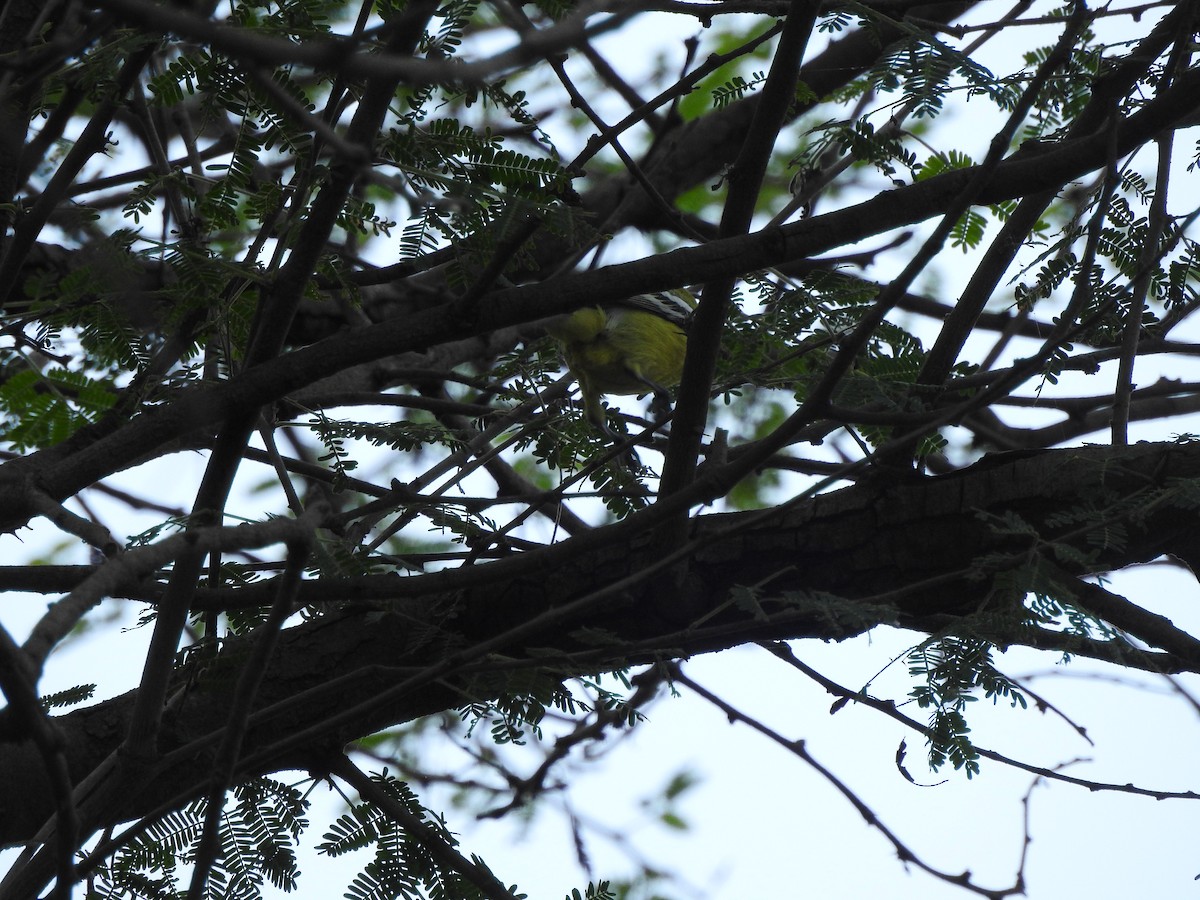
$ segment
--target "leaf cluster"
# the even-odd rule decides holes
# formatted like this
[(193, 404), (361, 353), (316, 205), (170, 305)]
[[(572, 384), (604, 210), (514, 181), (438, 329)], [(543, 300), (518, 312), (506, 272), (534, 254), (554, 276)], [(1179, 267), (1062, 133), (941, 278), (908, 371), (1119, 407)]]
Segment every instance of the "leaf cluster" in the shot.
[[(486, 895), (458, 872), (446, 867), (431, 854), (426, 843), (398, 824), (386, 812), (365, 800), (356, 804), (329, 827), (317, 849), (319, 853), (332, 857), (338, 857), (354, 851), (373, 849), (374, 855), (348, 885), (345, 896), (351, 900), (392, 900), (399, 897), (408, 900), (454, 900), (458, 898), (481, 898)], [(392, 776), (385, 770), (371, 776), (372, 781), (391, 799), (403, 807), (450, 848), (459, 844), (440, 817), (425, 808), (408, 785)]]
[(978, 750), (972, 744), (965, 713), (967, 704), (978, 699), (977, 693), (997, 704), (1003, 697), (1014, 707), (1028, 708), (1027, 700), (1017, 685), (992, 664), (993, 645), (983, 640), (961, 637), (945, 636), (921, 644), (908, 653), (909, 675), (923, 680), (911, 690), (910, 696), (920, 708), (930, 710), (927, 738), (929, 765), (935, 771), (948, 762), (956, 770), (963, 770), (969, 779), (980, 771)]
[[(262, 778), (242, 783), (234, 790), (219, 825), (219, 852), (204, 893), (206, 897), (233, 900), (258, 900), (267, 881), (279, 890), (294, 891), (299, 873), (295, 851), (300, 834), (307, 828), (307, 801), (293, 788), (272, 779)], [(100, 866), (91, 880), (89, 896), (106, 900), (176, 900), (195, 853), (205, 815), (205, 801), (197, 800), (150, 823), (123, 842), (112, 857)]]

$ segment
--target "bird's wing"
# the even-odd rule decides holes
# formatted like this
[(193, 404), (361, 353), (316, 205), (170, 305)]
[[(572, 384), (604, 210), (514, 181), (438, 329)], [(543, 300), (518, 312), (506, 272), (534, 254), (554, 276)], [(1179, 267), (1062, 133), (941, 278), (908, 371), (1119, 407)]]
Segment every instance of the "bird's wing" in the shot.
[(695, 302), (687, 292), (663, 291), (632, 296), (612, 305), (652, 313), (685, 329), (689, 325), (694, 312)]

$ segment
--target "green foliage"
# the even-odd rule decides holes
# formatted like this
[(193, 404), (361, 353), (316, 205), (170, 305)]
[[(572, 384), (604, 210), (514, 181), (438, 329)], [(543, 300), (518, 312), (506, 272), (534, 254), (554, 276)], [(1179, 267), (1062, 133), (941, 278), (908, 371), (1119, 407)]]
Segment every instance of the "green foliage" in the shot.
[[(1092, 44), (1095, 35), (1086, 31), (1078, 41), (1066, 61), (1053, 78), (1047, 80), (1035, 102), (1031, 116), (1024, 125), (1022, 140), (1042, 139), (1052, 135), (1075, 118), (1091, 97), (1091, 87), (1099, 71), (1103, 48)], [(1054, 49), (1047, 46), (1025, 53), (1024, 64), (1031, 69), (1041, 65)]]
[(432, 58), (453, 56), (461, 46), (464, 31), (479, 5), (477, 0), (449, 0), (438, 10), (442, 20), (436, 32), (423, 35), (419, 50)]
[[(978, 514), (990, 531), (1015, 548), (1010, 552), (999, 551), (976, 558), (972, 566), (972, 577), (989, 585), (988, 599), (1002, 608), (1031, 594), (1043, 594), (1069, 598), (1072, 592), (1071, 579), (1067, 573), (1073, 569), (1087, 566), (1091, 554), (1079, 547), (1076, 540), (1054, 539), (1044, 535), (1015, 513), (1007, 511), (1001, 515)], [(1093, 527), (1104, 528), (1097, 522), (1095, 511), (1082, 513)], [(1055, 524), (1062, 524), (1074, 513), (1065, 510)]]
[(272, 779), (260, 778), (239, 784), (234, 790), (235, 805), (226, 812), (227, 828), (222, 831), (223, 865), (218, 871), (229, 870), (231, 861), (236, 860), (242, 865), (240, 871), (231, 872), (231, 882), (236, 879), (252, 884), (260, 884), (263, 874), (275, 888), (290, 892), (295, 889), (299, 870), (296, 863), (295, 848), (301, 833), (309, 825), (304, 815), (308, 805), (296, 789)]
[(1013, 289), (1018, 307), (1027, 310), (1039, 301), (1049, 298), (1075, 272), (1078, 261), (1074, 255), (1068, 254), (1049, 259), (1038, 272), (1032, 284), (1018, 283)]
[(817, 32), (822, 33), (837, 33), (846, 29), (852, 23), (852, 15), (848, 10), (835, 8), (820, 19), (817, 24)]
[[(485, 895), (459, 873), (446, 867), (431, 855), (427, 846), (415, 835), (395, 822), (387, 813), (368, 801), (360, 801), (330, 827), (317, 849), (322, 854), (337, 857), (353, 851), (374, 848), (374, 856), (353, 879), (344, 895), (349, 900), (413, 900), (461, 898), (468, 900)], [(371, 779), (378, 787), (424, 825), (441, 842), (450, 847), (458, 847), (458, 842), (441, 818), (424, 808), (408, 785), (390, 775), (385, 771), (371, 775)], [(483, 865), (479, 858), (472, 858), (475, 865)]]
[(130, 536), (126, 544), (126, 549), (131, 549), (137, 547), (146, 546), (155, 542), (166, 532), (178, 532), (186, 529), (188, 517), (178, 517), (172, 516), (148, 528), (137, 534)]
[(284, 35), (300, 39), (320, 37), (330, 31), (331, 15), (342, 11), (342, 4), (335, 0), (240, 0), (234, 6), (231, 18), (245, 27), (252, 27), (267, 33)]
[[(763, 82), (759, 77), (764, 66), (770, 59), (769, 44), (764, 44), (749, 54), (741, 55), (719, 67), (698, 84), (695, 89), (680, 99), (677, 105), (678, 113), (686, 122), (710, 113), (716, 104), (726, 105), (734, 93), (755, 89)], [(745, 27), (740, 23), (717, 30), (710, 37), (710, 51), (719, 54), (737, 53), (743, 49), (746, 42), (762, 28), (761, 23), (751, 20)]]
[(1027, 601), (1029, 611), (1042, 627), (1062, 629), (1066, 633), (1077, 635), (1082, 638), (1107, 641), (1125, 641), (1123, 637), (1102, 620), (1059, 597), (1044, 593), (1033, 593)]
[[(549, 411), (548, 417), (521, 431), (514, 445), (518, 450), (530, 452), (534, 459), (553, 472), (558, 472), (572, 483), (585, 478), (614, 516), (621, 517), (646, 506), (651, 499), (641, 480), (652, 472), (639, 461), (611, 455), (613, 445), (587, 421), (581, 404), (565, 404), (562, 409)], [(551, 383), (551, 376), (562, 368), (562, 360), (549, 341), (544, 341), (534, 351), (501, 361), (492, 374), (510, 379), (497, 395), (515, 404), (540, 395)], [(610, 407), (608, 414), (608, 425), (615, 434), (626, 435), (636, 428)], [(553, 487), (554, 479), (544, 479), (547, 491)], [(544, 478), (544, 474), (529, 472), (530, 477)], [(612, 456), (602, 465), (597, 464), (604, 456)]]
[(96, 421), (113, 405), (115, 399), (105, 384), (82, 373), (53, 367), (40, 372), (33, 368), (23, 368), (0, 381), (0, 439), (17, 451), (53, 446), (60, 443), (84, 426)]
[(227, 161), (210, 163), (205, 169), (216, 179), (201, 192), (176, 172), (150, 175), (134, 192), (126, 211), (136, 222), (153, 211), (152, 201), (158, 199), (167, 188), (180, 192), (195, 208), (196, 221), (214, 229), (236, 228), (247, 214), (262, 222), (279, 210), (280, 197), (275, 179), (262, 177), (266, 168), (282, 156), (304, 159), (311, 145), (311, 134), (298, 126), (295, 115), (280, 111), (274, 92), (288, 96), (296, 108), (312, 112), (315, 108), (302, 89), (283, 69), (271, 73), (273, 92), (256, 89), (239, 74), (235, 62), (200, 48), (193, 53), (177, 57), (148, 84), (157, 102), (166, 108), (184, 103), (186, 97), (199, 96), (204, 118), (212, 122), (236, 119), (236, 132)]
[(713, 109), (720, 109), (754, 91), (766, 81), (766, 72), (756, 71), (748, 81), (740, 75), (736, 75), (728, 82), (712, 89)]
[(927, 158), (917, 173), (916, 180), (921, 181), (927, 180), (950, 171), (962, 170), (975, 165), (975, 160), (961, 150), (952, 149), (943, 153), (936, 153)]
[(125, 842), (108, 862), (100, 867), (92, 882), (90, 896), (98, 898), (175, 898), (179, 889), (179, 866), (199, 837), (203, 819), (200, 804), (193, 803), (177, 811), (170, 812), (149, 824), (142, 833)]
[(40, 697), (39, 700), (44, 710), (59, 709), (76, 705), (92, 698), (97, 686), (93, 684), (85, 684)]
[(830, 150), (850, 155), (856, 161), (870, 164), (887, 177), (892, 178), (898, 175), (897, 164), (908, 170), (912, 177), (916, 177), (919, 162), (914, 152), (907, 147), (902, 137), (893, 131), (878, 131), (872, 122), (865, 117), (849, 122), (831, 121), (820, 124), (810, 131), (814, 138), (794, 160), (794, 165), (802, 171), (817, 168), (817, 162)]
[[(294, 788), (268, 778), (258, 778), (238, 786), (228, 800), (219, 828), (219, 851), (204, 896), (226, 900), (258, 900), (266, 883), (285, 891), (295, 890), (298, 870), (294, 851), (299, 837), (308, 824), (304, 816), (307, 803)], [(100, 866), (91, 882), (89, 897), (109, 900), (174, 900), (184, 892), (204, 820), (205, 801), (198, 800), (147, 824), (141, 832), (128, 839)]]
[(136, 325), (130, 312), (120, 304), (120, 289), (124, 279), (135, 280), (139, 274), (139, 263), (128, 247), (131, 237), (128, 233), (118, 232), (93, 244), (81, 259), (79, 265), (64, 274), (48, 271), (29, 279), (24, 286), (29, 303), (28, 318), (36, 323), (33, 341), (49, 352), (56, 351), (62, 341), (76, 341), (86, 353), (88, 372), (114, 374), (138, 369), (149, 359), (151, 343)]
[(753, 298), (738, 296), (734, 299), (741, 306), (760, 305), (760, 309), (753, 313), (734, 312), (726, 326), (731, 336), (728, 349), (719, 362), (719, 383), (732, 386), (745, 384), (792, 389), (800, 397), (824, 367), (833, 341), (857, 321), (877, 291), (875, 286), (835, 271), (817, 270), (790, 284), (779, 284), (752, 276), (745, 283)]
[(995, 668), (991, 660), (993, 646), (985, 641), (972, 638), (945, 636), (922, 643), (908, 653), (909, 675), (924, 680), (909, 692), (920, 708), (931, 710), (927, 735), (929, 765), (935, 771), (948, 762), (970, 778), (980, 772), (979, 753), (971, 743), (965, 713), (967, 704), (976, 700), (977, 691), (997, 704), (1003, 697), (1014, 707), (1028, 708), (1027, 701), (1018, 686)]
[(605, 881), (600, 881), (596, 883), (589, 883), (582, 894), (578, 889), (573, 889), (565, 898), (565, 900), (617, 900), (618, 895), (609, 889), (609, 882)]
[[(582, 679), (577, 683), (583, 694), (574, 691), (554, 676), (552, 668), (539, 671), (525, 668), (500, 676), (479, 677), (470, 690), (479, 698), (458, 708), (459, 717), (466, 724), (468, 737), (482, 724), (486, 724), (491, 741), (498, 745), (525, 745), (530, 739), (541, 741), (543, 737), (542, 722), (552, 709), (570, 718), (604, 709), (609, 721), (631, 727), (642, 721), (642, 714), (629, 704), (625, 693), (630, 687), (623, 671), (614, 673), (624, 690), (616, 691), (605, 686), (599, 676)], [(590, 636), (581, 634), (578, 639), (587, 642)], [(610, 637), (595, 642), (602, 643)]]
[(698, 776), (685, 770), (674, 773), (658, 795), (644, 800), (643, 805), (655, 818), (659, 823), (676, 832), (685, 832), (690, 827), (680, 808), (681, 801), (699, 782)]
[(970, 571), (989, 588), (977, 611), (960, 625), (975, 632), (935, 637), (913, 649), (908, 656), (910, 674), (923, 680), (909, 693), (921, 708), (931, 710), (927, 735), (931, 768), (936, 769), (947, 763), (971, 776), (979, 772), (978, 755), (970, 740), (966, 706), (980, 694), (996, 703), (1005, 698), (1013, 707), (1029, 705), (1021, 689), (991, 663), (995, 645), (986, 634), (1001, 625), (1001, 633), (1009, 633), (1016, 620), (1040, 629), (1055, 630), (1085, 639), (1112, 642), (1125, 640), (1110, 625), (1072, 602), (1077, 587), (1070, 571), (1089, 570), (1092, 555), (1102, 548), (1122, 545), (1128, 538), (1126, 526), (1160, 505), (1200, 508), (1200, 492), (1191, 478), (1134, 492), (1103, 491), (1047, 517), (1045, 528), (1063, 537), (1051, 538), (1013, 512), (981, 517), (995, 535), (1004, 537), (1015, 549), (1010, 553), (996, 553), (974, 560)]
[(357, 468), (358, 463), (347, 446), (347, 441), (362, 441), (374, 447), (384, 447), (400, 453), (417, 452), (430, 445), (440, 445), (456, 450), (460, 443), (444, 426), (430, 422), (401, 421), (385, 423), (337, 420), (317, 412), (307, 423), (310, 430), (322, 443), (326, 451), (319, 460), (329, 464), (341, 481)]
[(446, 220), (442, 211), (433, 206), (424, 206), (418, 212), (404, 227), (401, 234), (399, 258), (403, 260), (415, 259), (438, 249), (441, 237), (453, 233), (451, 224)]
[[(989, 221), (979, 210), (971, 209), (962, 215), (953, 227), (950, 236), (952, 246), (958, 247), (965, 252), (980, 247)], [(931, 155), (922, 165), (915, 178), (920, 181), (927, 180), (950, 171), (965, 169), (975, 165), (975, 161), (965, 153), (956, 148), (942, 153)], [(992, 214), (997, 218), (1003, 220), (1011, 209), (1011, 205), (1006, 208), (992, 208)]]
[(954, 77), (961, 78), (971, 91), (999, 99), (1003, 96), (992, 73), (973, 59), (926, 35), (912, 35), (908, 40), (900, 42), (873, 67), (868, 77), (877, 89), (884, 92), (900, 92), (902, 105), (913, 104), (916, 118), (935, 116), (941, 112)]
[(988, 219), (980, 213), (974, 210), (968, 210), (959, 219), (952, 228), (950, 235), (951, 245), (960, 248), (965, 252), (979, 247), (982, 242)]
[[(473, 260), (485, 257), (520, 217), (532, 214), (560, 219), (570, 215), (557, 200), (572, 179), (552, 156), (539, 158), (503, 147), (504, 138), (493, 134), (489, 127), (477, 128), (452, 117), (422, 121), (416, 117), (390, 130), (380, 141), (379, 152), (400, 171), (420, 193), (452, 198), (448, 213), (446, 203), (418, 205), (402, 230), (401, 257), (416, 259), (449, 242), (458, 246), (461, 257), (456, 265), (469, 266)], [(524, 108), (524, 99), (502, 93), (505, 111), (533, 125)], [(454, 277), (467, 281), (461, 272)], [(491, 99), (496, 93), (482, 95)]]
[(473, 688), (472, 693), (482, 698), (497, 694), (489, 699), (480, 699), (461, 706), (458, 711), (463, 722), (467, 723), (468, 737), (480, 723), (487, 723), (494, 743), (523, 745), (531, 736), (539, 741), (542, 736), (541, 723), (550, 706), (568, 710), (575, 702), (568, 689), (549, 673), (526, 670), (500, 679), (498, 685), (495, 678), (486, 678)]

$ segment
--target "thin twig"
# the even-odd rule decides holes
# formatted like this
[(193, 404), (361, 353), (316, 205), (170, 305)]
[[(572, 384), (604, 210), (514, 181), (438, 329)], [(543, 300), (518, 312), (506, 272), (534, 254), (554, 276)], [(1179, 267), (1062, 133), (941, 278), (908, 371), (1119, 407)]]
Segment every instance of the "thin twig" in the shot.
[(108, 558), (116, 556), (120, 549), (112, 534), (102, 525), (79, 516), (67, 509), (41, 490), (30, 487), (28, 493), (30, 504), (35, 513), (47, 519), (64, 532), (76, 536)]
[(816, 760), (808, 751), (802, 739), (795, 740), (786, 738), (757, 719), (742, 712), (693, 680), (676, 667), (671, 678), (673, 683), (684, 686), (719, 709), (732, 721), (742, 722), (767, 737), (805, 762), (849, 801), (869, 825), (879, 830), (894, 849), (901, 861), (911, 863), (933, 877), (992, 900), (998, 900), (1024, 892), (1019, 875), (1012, 887), (997, 889), (985, 888), (972, 881), (969, 871), (956, 875), (938, 869), (926, 862), (902, 841), (865, 802), (861, 797), (831, 771)]
[[(893, 702), (877, 698), (863, 692), (848, 689), (826, 677), (800, 660), (785, 643), (759, 644), (778, 658), (792, 666), (823, 687), (826, 691), (842, 700), (860, 704), (880, 712), (922, 735), (928, 736), (928, 726), (902, 713)], [(1102, 791), (1133, 794), (1159, 800), (1166, 799), (1200, 800), (1200, 793), (1189, 791), (1167, 791), (1136, 787), (1132, 784), (1122, 784), (1099, 782), (1065, 775), (1052, 768), (1037, 766), (1014, 759), (984, 747), (973, 745), (980, 756), (1013, 768), (1019, 769), (1047, 779), (1060, 781), (1093, 791)]]
[[(793, 3), (785, 22), (758, 105), (727, 178), (729, 188), (720, 223), (720, 237), (725, 238), (748, 233), (770, 159), (780, 131), (792, 112), (802, 63), (820, 6), (816, 0)], [(660, 490), (667, 497), (680, 491), (693, 481), (708, 416), (709, 401), (735, 282), (734, 276), (707, 281), (689, 331), (687, 348), (675, 412), (675, 422), (665, 455)]]
[(293, 612), (297, 588), (312, 547), (313, 535), (311, 529), (300, 538), (290, 542), (286, 568), (278, 583), (276, 597), (267, 618), (252, 636), (253, 648), (242, 670), (230, 704), (228, 722), (213, 762), (202, 832), (196, 848), (192, 878), (187, 900), (201, 900), (206, 896), (208, 876), (219, 851), (219, 831), (224, 812), (225, 796), (234, 779), (235, 770), (253, 704), (285, 621)]
[(1136, 386), (1133, 381), (1134, 370), (1143, 329), (1144, 308), (1153, 280), (1155, 269), (1167, 248), (1161, 246), (1161, 238), (1168, 220), (1166, 204), (1172, 157), (1173, 132), (1169, 132), (1157, 140), (1158, 156), (1157, 176), (1138, 263), (1139, 271), (1134, 281), (1124, 322), (1116, 384), (1114, 389), (1112, 415), (1112, 443), (1119, 446), (1128, 444), (1131, 399)]

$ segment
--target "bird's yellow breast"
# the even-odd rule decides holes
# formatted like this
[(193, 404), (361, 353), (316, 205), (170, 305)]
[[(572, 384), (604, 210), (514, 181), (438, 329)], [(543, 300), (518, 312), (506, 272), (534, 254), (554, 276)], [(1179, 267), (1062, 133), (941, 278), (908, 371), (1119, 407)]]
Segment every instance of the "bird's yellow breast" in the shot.
[(658, 387), (672, 387), (679, 382), (686, 350), (686, 333), (679, 325), (654, 314), (633, 309), (589, 307), (577, 311), (548, 327), (549, 333), (561, 343), (565, 362), (579, 380), (598, 393), (611, 394), (641, 394)]

